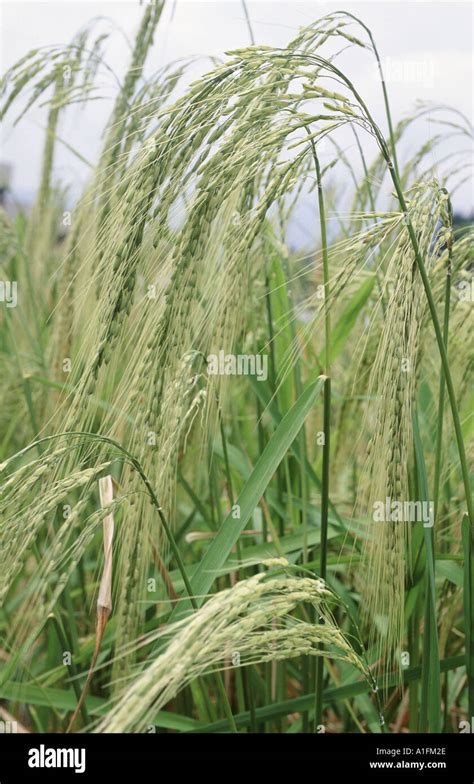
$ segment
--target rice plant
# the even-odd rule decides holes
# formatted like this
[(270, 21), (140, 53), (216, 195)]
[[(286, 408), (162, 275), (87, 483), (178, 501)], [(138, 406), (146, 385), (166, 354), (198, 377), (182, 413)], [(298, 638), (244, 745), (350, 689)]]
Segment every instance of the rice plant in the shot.
[[(228, 53), (193, 83), (183, 86), (189, 63), (177, 63), (146, 80), (143, 67), (160, 35), (161, 2), (146, 7), (123, 84), (117, 90), (98, 158), (61, 241), (57, 232), (68, 205), (52, 174), (60, 117), (78, 100), (87, 107), (107, 66), (107, 38), (96, 21), (66, 46), (30, 52), (3, 76), (0, 86), (0, 116), (17, 111), (18, 120), (41, 99), (48, 113), (41, 180), (33, 209), (13, 220), (1, 213), (0, 252), (4, 306), (14, 283), (18, 302), (0, 310), (2, 372), (0, 699), (29, 732), (148, 732), (454, 732), (474, 714), (473, 514), (469, 472), (473, 422), (469, 333), (472, 302), (472, 227), (455, 229), (450, 196), (463, 180), (466, 170), (446, 152), (452, 134), (472, 140), (470, 121), (452, 108), (420, 106), (397, 123), (392, 114), (380, 56), (368, 26), (349, 12), (329, 13), (303, 29), (282, 49), (255, 44)], [(356, 47), (378, 68), (386, 115), (377, 118), (342, 63), (347, 47)], [(318, 241), (305, 255), (290, 250), (287, 229), (302, 199), (310, 200)], [(408, 127), (428, 119), (441, 129), (409, 158), (403, 145)], [(358, 158), (345, 154), (340, 139), (350, 130)], [(350, 186), (343, 204), (333, 184), (339, 175)], [(448, 166), (434, 166), (434, 151)]]

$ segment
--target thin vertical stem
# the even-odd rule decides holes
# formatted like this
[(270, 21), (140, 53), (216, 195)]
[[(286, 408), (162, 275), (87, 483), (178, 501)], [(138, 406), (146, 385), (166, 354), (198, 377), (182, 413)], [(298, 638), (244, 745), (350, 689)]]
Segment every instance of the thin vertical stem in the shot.
[(391, 114), (389, 99), (381, 61), (376, 44), (371, 31), (358, 17), (346, 11), (335, 13), (341, 13), (355, 20), (366, 32), (370, 40), (375, 57), (380, 78), (389, 133), (390, 145), (395, 172), (399, 177), (399, 172), (396, 148), (395, 136)]
[[(437, 436), (435, 460), (434, 493), (433, 492), (434, 512), (435, 525), (438, 520), (439, 491), (440, 483), (443, 428), (445, 395), (445, 379), (441, 367), (439, 386), (439, 390), (437, 424)], [(451, 290), (452, 260), (452, 237), (448, 241), (448, 262), (446, 272), (444, 312), (443, 331), (443, 338), (446, 351), (448, 347), (449, 325)], [(450, 200), (448, 200), (449, 227), (452, 232), (452, 209)]]
[(255, 40), (251, 23), (247, 7), (245, 0), (241, 0), (242, 5), (244, 12), (251, 42), (252, 46), (253, 45), (255, 44)]
[[(324, 197), (322, 185), (320, 165), (314, 140), (310, 140), (315, 167), (317, 182), (323, 268), (324, 292), (324, 336), (325, 342), (324, 353), (325, 371), (323, 427), (324, 438), (321, 497), (321, 529), (319, 575), (322, 580), (326, 580), (327, 566), (327, 549), (329, 498), (330, 437), (331, 388), (330, 371), (330, 342), (331, 326), (329, 302), (329, 265)], [(314, 731), (317, 732), (322, 720), (324, 659), (319, 656), (316, 661), (315, 672), (315, 698)]]
[(69, 652), (71, 657), (71, 662), (67, 666), (71, 676), (72, 686), (79, 704), (82, 717), (85, 725), (86, 725), (90, 722), (86, 704), (84, 700), (81, 701), (81, 687), (78, 678), (78, 673), (73, 658), (73, 651), (71, 643), (67, 639), (66, 634), (59, 619), (52, 612), (48, 617), (51, 621), (63, 653)]

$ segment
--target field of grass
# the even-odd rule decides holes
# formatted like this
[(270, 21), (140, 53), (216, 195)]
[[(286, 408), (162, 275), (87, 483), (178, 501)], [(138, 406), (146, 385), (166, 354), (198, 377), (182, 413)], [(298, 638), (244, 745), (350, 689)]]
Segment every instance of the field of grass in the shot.
[[(0, 717), (32, 732), (101, 732), (378, 733), (467, 731), (474, 713), (474, 525), (469, 471), (472, 454), (472, 225), (454, 226), (450, 196), (467, 177), (465, 159), (449, 150), (453, 137), (473, 143), (470, 121), (454, 109), (422, 105), (401, 121), (392, 115), (380, 57), (368, 26), (347, 12), (330, 13), (301, 30), (284, 49), (254, 45), (229, 53), (196, 81), (180, 89), (188, 64), (178, 63), (145, 80), (143, 67), (159, 38), (163, 2), (145, 6), (127, 73), (118, 91), (88, 185), (72, 211), (52, 173), (61, 120), (74, 103), (94, 101), (108, 43), (97, 22), (79, 33), (69, 46), (32, 50), (0, 81), (0, 115), (22, 118), (31, 106), (44, 103), (48, 115), (41, 178), (32, 211), (12, 217), (0, 211), (0, 392)], [(385, 113), (376, 117), (339, 59), (347, 47), (357, 47), (379, 70)], [(287, 243), (287, 229), (302, 200), (310, 201), (317, 245), (298, 254)], [(406, 130), (428, 118), (439, 129), (415, 152), (406, 153)], [(355, 159), (345, 154), (339, 139), (350, 129)], [(340, 204), (334, 182), (345, 181), (348, 204)]]

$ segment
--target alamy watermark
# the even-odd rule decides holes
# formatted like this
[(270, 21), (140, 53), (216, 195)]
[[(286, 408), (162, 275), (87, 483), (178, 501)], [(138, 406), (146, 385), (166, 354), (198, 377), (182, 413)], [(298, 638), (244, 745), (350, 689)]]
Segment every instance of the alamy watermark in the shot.
[(457, 288), (459, 300), (463, 302), (474, 302), (474, 276), (469, 280), (463, 280), (459, 283)]
[(0, 720), (0, 734), (14, 734), (18, 733), (18, 722), (15, 720)]
[(383, 501), (376, 501), (373, 505), (373, 520), (376, 522), (421, 522), (425, 528), (429, 528), (433, 527), (434, 521), (434, 505), (432, 501), (396, 501), (388, 497)]
[[(385, 57), (381, 62), (385, 83), (410, 83), (424, 86), (430, 88), (435, 87), (435, 66), (434, 59), (430, 57), (402, 58)], [(380, 80), (381, 78), (377, 63), (373, 64), (373, 75), (375, 79)]]
[(258, 381), (266, 381), (268, 377), (268, 356), (265, 354), (225, 354), (224, 350), (220, 350), (217, 354), (210, 354), (206, 357), (207, 365), (207, 371), (209, 375), (252, 375), (256, 377)]
[(42, 744), (39, 747), (31, 748), (28, 755), (28, 766), (31, 768), (72, 768), (77, 773), (83, 773), (86, 769), (86, 752), (85, 748), (50, 748)]
[(5, 303), (7, 308), (13, 308), (17, 306), (17, 281), (0, 281), (0, 302)]

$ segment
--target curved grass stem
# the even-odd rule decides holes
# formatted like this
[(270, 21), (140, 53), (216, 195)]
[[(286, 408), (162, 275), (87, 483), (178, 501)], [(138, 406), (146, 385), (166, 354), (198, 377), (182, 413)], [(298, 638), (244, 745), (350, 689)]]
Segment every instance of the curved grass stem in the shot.
[[(321, 169), (314, 139), (310, 141), (317, 179), (318, 199), (323, 267), (324, 295), (324, 345), (325, 371), (323, 423), (324, 442), (323, 450), (321, 498), (321, 530), (319, 576), (322, 580), (326, 580), (329, 503), (330, 434), (331, 398), (331, 384), (330, 373), (331, 325), (329, 301), (330, 292), (329, 287), (329, 264), (324, 196), (322, 184)], [(315, 666), (315, 697), (314, 732), (318, 732), (318, 728), (322, 723), (323, 691), (324, 657), (318, 657)]]

